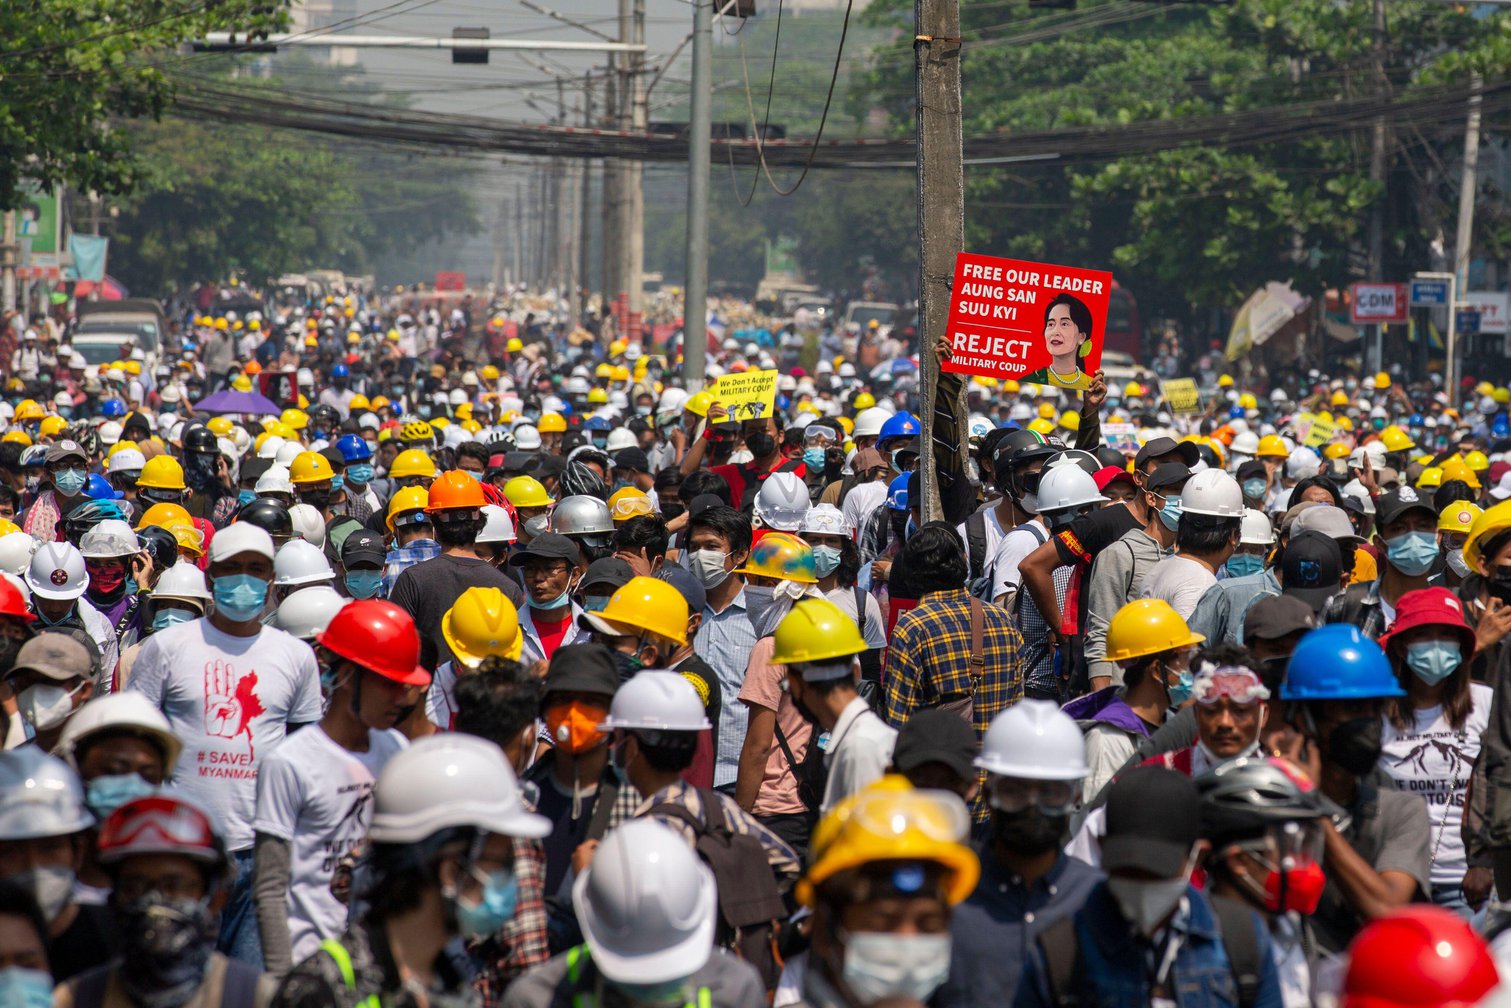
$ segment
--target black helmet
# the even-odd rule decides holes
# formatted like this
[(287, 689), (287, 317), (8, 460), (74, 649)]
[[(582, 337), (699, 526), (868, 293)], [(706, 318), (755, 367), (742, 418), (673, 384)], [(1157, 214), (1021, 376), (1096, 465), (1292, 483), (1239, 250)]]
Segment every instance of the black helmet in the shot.
[(1270, 825), (1290, 821), (1322, 818), (1339, 811), (1314, 785), (1300, 777), (1282, 760), (1259, 757), (1249, 757), (1231, 761), (1208, 772), (1194, 781), (1201, 799), (1203, 836), (1217, 844), (1230, 840), (1250, 838), (1261, 833)]
[(1121, 452), (1116, 449), (1106, 445), (1100, 445), (1093, 452), (1102, 467), (1113, 466), (1120, 468), (1125, 468), (1127, 464), (1127, 457)]
[(218, 441), (214, 433), (207, 427), (203, 425), (198, 425), (187, 431), (183, 437), (183, 449), (185, 453), (218, 454), (219, 450)]
[(1000, 479), (1004, 472), (1036, 460), (1045, 459), (1065, 450), (1066, 446), (1059, 438), (1052, 435), (1047, 437), (1031, 430), (1023, 429), (1012, 432), (999, 442), (996, 450), (995, 469)]
[(138, 530), (138, 537), (143, 549), (148, 555), (157, 571), (164, 571), (178, 562), (178, 543), (173, 533), (159, 526), (145, 526)]
[(243, 505), (235, 515), (234, 521), (246, 521), (267, 531), (277, 545), (292, 539), (294, 533), (292, 521), (285, 506), (275, 499), (268, 497), (259, 497)]
[(1094, 476), (1102, 467), (1096, 457), (1089, 452), (1077, 449), (1070, 449), (1060, 453), (1051, 459), (1046, 465), (1046, 469), (1063, 465), (1076, 465), (1089, 475)]
[(340, 422), (339, 412), (332, 406), (322, 403), (314, 406), (310, 409), (308, 415), (311, 424), (326, 423), (334, 426)]

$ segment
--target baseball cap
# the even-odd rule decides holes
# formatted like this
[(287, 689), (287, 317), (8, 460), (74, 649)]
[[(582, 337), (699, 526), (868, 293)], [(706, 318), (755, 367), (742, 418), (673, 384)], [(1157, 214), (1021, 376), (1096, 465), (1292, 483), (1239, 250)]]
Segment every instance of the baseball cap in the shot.
[(1135, 457), (1135, 468), (1142, 468), (1147, 461), (1174, 453), (1179, 455), (1181, 462), (1188, 467), (1196, 465), (1199, 459), (1199, 451), (1197, 445), (1191, 442), (1177, 442), (1171, 437), (1165, 436), (1153, 438), (1141, 447)]
[(696, 519), (699, 515), (708, 510), (726, 506), (724, 501), (715, 494), (701, 494), (694, 497), (689, 504), (687, 512), (690, 520)]
[(647, 455), (643, 450), (637, 447), (629, 447), (617, 451), (613, 458), (615, 467), (632, 470), (636, 472), (649, 473), (650, 469)]
[(1181, 485), (1191, 478), (1192, 473), (1188, 466), (1178, 463), (1165, 463), (1158, 466), (1148, 477), (1146, 481), (1146, 489), (1153, 491)]
[(271, 537), (264, 529), (245, 521), (238, 521), (215, 533), (211, 541), (209, 553), (209, 563), (215, 563), (239, 554), (248, 552), (263, 556), (271, 560), (275, 558), (275, 549)]
[(86, 647), (68, 633), (44, 632), (26, 642), (20, 649), (10, 675), (20, 671), (30, 671), (57, 681), (66, 681), (77, 678), (93, 681), (95, 674), (93, 657)]
[(572, 540), (561, 534), (547, 532), (537, 536), (510, 557), (509, 564), (515, 567), (522, 567), (531, 559), (563, 560), (571, 564), (577, 563), (581, 557), (580, 549)]
[[(604, 557), (592, 562), (588, 567), (581, 581), (579, 589), (582, 594), (609, 595), (632, 579), (634, 575), (628, 563), (616, 557)], [(595, 592), (588, 590), (595, 586), (606, 589)]]
[(76, 441), (65, 439), (56, 442), (49, 447), (45, 459), (45, 464), (49, 464), (67, 459), (75, 459), (88, 464), (88, 455), (82, 447)]
[(349, 568), (354, 564), (364, 562), (375, 563), (381, 567), (385, 563), (387, 554), (383, 536), (370, 530), (363, 529), (352, 531), (341, 545), (340, 558), (343, 565)]
[(935, 762), (943, 764), (964, 780), (973, 780), (976, 774), (973, 762), (979, 748), (974, 729), (955, 712), (933, 708), (919, 711), (908, 719), (898, 730), (891, 761), (896, 770), (905, 773), (925, 764)]
[(1144, 870), (1166, 878), (1178, 876), (1186, 866), (1201, 832), (1200, 799), (1191, 778), (1174, 770), (1151, 766), (1135, 768), (1115, 780), (1109, 789), (1106, 807), (1106, 832), (1102, 842), (1102, 867), (1110, 873), (1129, 867)]
[(1420, 510), (1436, 519), (1437, 513), (1430, 499), (1422, 495), (1414, 487), (1405, 486), (1381, 495), (1376, 500), (1376, 526), (1382, 529), (1412, 510)]
[(1338, 544), (1330, 537), (1320, 532), (1312, 531), (1292, 535), (1282, 554), (1280, 565), (1280, 580), (1283, 592), (1300, 599), (1317, 612), (1327, 600), (1341, 589), (1342, 555)]
[(884, 459), (880, 452), (873, 447), (866, 447), (856, 451), (850, 462), (851, 471), (857, 473), (880, 467), (889, 466), (888, 460)]
[(687, 568), (674, 564), (669, 564), (663, 566), (656, 576), (672, 585), (684, 598), (691, 614), (701, 613), (706, 604), (706, 590), (696, 576)]
[(1124, 467), (1110, 465), (1099, 469), (1093, 477), (1098, 490), (1103, 491), (1114, 482), (1122, 480), (1134, 486), (1135, 482), (1132, 474)]
[(1332, 505), (1319, 504), (1317, 507), (1306, 509), (1297, 515), (1291, 529), (1291, 536), (1310, 531), (1319, 532), (1336, 540), (1346, 540), (1361, 541), (1346, 513), (1342, 508)]
[(560, 646), (550, 660), (542, 689), (542, 702), (552, 692), (581, 692), (613, 696), (619, 685), (619, 676), (612, 654), (604, 646), (589, 643)]
[(1266, 596), (1253, 603), (1243, 618), (1242, 633), (1245, 642), (1254, 639), (1275, 640), (1296, 632), (1313, 629), (1318, 625), (1317, 615), (1309, 604), (1291, 594)]
[(1269, 473), (1263, 462), (1256, 460), (1243, 463), (1239, 466), (1234, 477), (1241, 483), (1246, 480), (1253, 478), (1266, 479)]

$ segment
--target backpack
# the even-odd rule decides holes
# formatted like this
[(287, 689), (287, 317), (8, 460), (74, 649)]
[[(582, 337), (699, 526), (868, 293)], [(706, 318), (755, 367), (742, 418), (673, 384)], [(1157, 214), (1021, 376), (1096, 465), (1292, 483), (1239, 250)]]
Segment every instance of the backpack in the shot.
[[(857, 692), (873, 711), (880, 711), (883, 701), (879, 680), (879, 667), (876, 668), (877, 675), (873, 678), (867, 674), (867, 655), (872, 653), (868, 650), (860, 656), (862, 667), (862, 676), (856, 682)], [(857, 624), (860, 635), (864, 640), (868, 622), (868, 617), (866, 605), (867, 593), (857, 585), (853, 589), (857, 615)]]
[[(992, 595), (995, 565), (988, 565), (983, 561), (983, 570), (977, 572), (975, 566), (972, 566), (972, 576), (967, 587), (969, 593), (984, 602), (994, 602)], [(1007, 535), (1020, 529), (1026, 529), (1034, 535), (1039, 546), (1049, 541), (1050, 531), (1037, 521), (1030, 520), (1008, 531)], [(982, 520), (982, 549), (985, 549), (984, 538), (985, 534), (984, 515), (978, 512), (971, 517), (981, 516)], [(967, 527), (969, 533), (970, 527), (968, 519)]]
[(719, 913), (714, 942), (734, 953), (758, 970), (766, 990), (774, 990), (783, 965), (776, 946), (781, 922), (788, 915), (777, 881), (769, 865), (765, 850), (756, 836), (732, 830), (717, 791), (698, 788), (704, 811), (701, 818), (683, 805), (667, 802), (653, 807), (646, 815), (672, 818), (684, 822), (696, 832), (695, 851), (713, 872), (717, 883)]
[(823, 795), (826, 789), (828, 769), (823, 760), (823, 754), (818, 745), (816, 737), (811, 738), (803, 760), (798, 761), (782, 728), (778, 722), (774, 727), (775, 740), (782, 751), (797, 783), (797, 795), (807, 809), (816, 812), (821, 808)]
[[(1237, 900), (1208, 894), (1207, 898), (1219, 925), (1223, 947), (1235, 982), (1238, 1008), (1250, 1008), (1257, 1003), (1262, 965), (1254, 912)], [(1045, 965), (1052, 1003), (1063, 1008), (1076, 1008), (1080, 1003), (1075, 991), (1075, 976), (1082, 967), (1074, 914), (1058, 920), (1044, 929), (1036, 940)]]
[(985, 520), (986, 516), (984, 511), (976, 510), (965, 520), (967, 556), (969, 567), (969, 579), (973, 583), (980, 578), (986, 559), (987, 541)]

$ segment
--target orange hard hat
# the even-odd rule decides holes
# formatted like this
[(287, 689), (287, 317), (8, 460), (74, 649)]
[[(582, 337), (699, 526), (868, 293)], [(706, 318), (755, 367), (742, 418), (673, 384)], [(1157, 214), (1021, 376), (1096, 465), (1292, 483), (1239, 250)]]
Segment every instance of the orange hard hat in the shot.
[(441, 474), (429, 487), (428, 503), (425, 509), (428, 514), (445, 510), (480, 509), (487, 503), (479, 480), (461, 470), (450, 470)]

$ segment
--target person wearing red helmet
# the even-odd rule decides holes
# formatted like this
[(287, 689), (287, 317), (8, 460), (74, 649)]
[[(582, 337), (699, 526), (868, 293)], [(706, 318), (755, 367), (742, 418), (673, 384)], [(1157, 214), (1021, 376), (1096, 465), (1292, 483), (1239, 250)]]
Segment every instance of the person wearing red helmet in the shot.
[(1447, 910), (1430, 906), (1409, 906), (1380, 917), (1362, 929), (1350, 947), (1350, 957), (1339, 1008), (1466, 1008), (1480, 1003), (1500, 983), (1496, 964), (1484, 939), (1464, 919)]
[(235, 1003), (264, 1006), (271, 1000), (274, 984), (254, 967), (216, 953), (217, 918), (227, 899), (232, 870), (225, 844), (207, 810), (181, 794), (163, 793), (138, 798), (121, 805), (101, 823), (97, 844), (98, 860), (112, 878), (110, 902), (120, 929), (121, 955), (60, 985), (53, 994), (55, 1008), (100, 1008), (129, 1005), (138, 1008), (192, 1004), (212, 1008)]
[(377, 599), (348, 602), (316, 639), (322, 686), (329, 702), (321, 722), (291, 737), (264, 760), (258, 779), (255, 828), (255, 893), (265, 970), (278, 977), (317, 950), (321, 941), (338, 936), (347, 920), (347, 907), (330, 891), (336, 862), (363, 843), (371, 811), (368, 799), (383, 765), (407, 743), (394, 729), (429, 684), (430, 674), (419, 665), (420, 637), (410, 616), (394, 604)]

